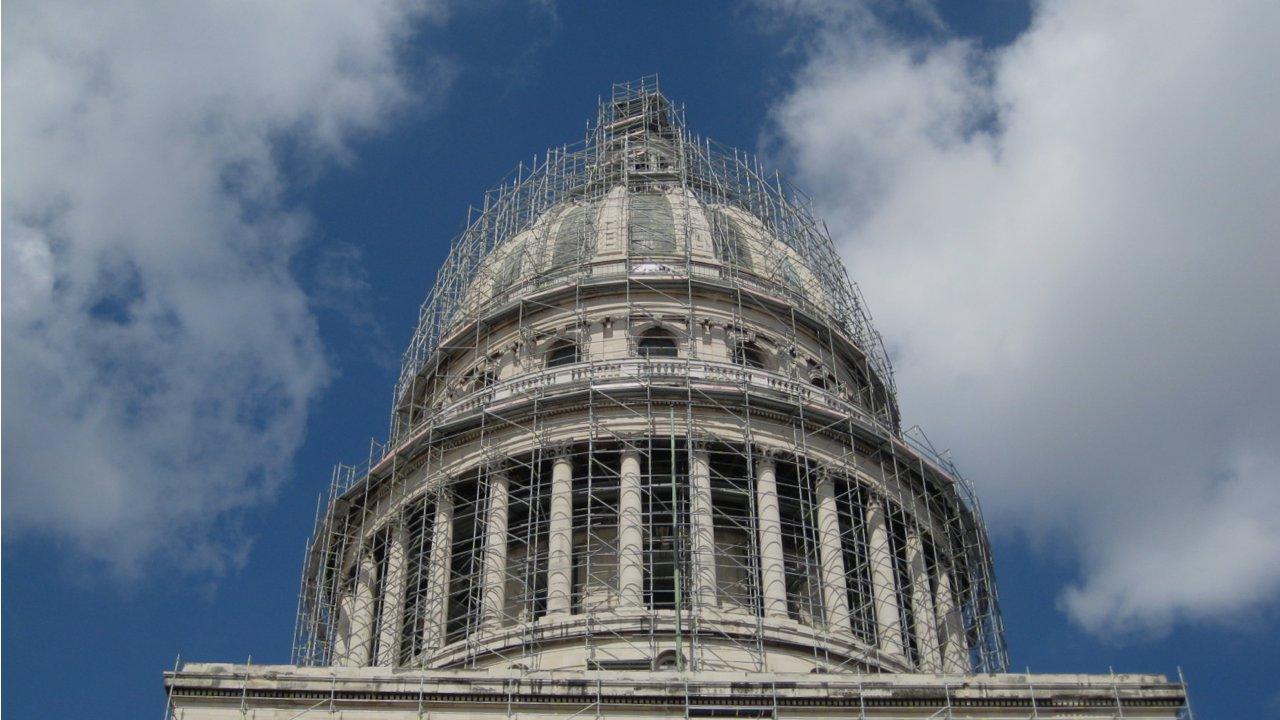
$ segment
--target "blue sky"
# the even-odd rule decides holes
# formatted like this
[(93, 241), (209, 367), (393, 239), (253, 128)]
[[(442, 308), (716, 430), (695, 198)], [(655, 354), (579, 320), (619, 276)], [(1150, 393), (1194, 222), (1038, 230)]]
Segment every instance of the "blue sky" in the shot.
[(578, 137), (611, 83), (656, 73), (697, 132), (762, 154), (813, 194), (894, 355), (907, 425), (918, 421), (974, 477), (989, 514), (1013, 668), (1038, 672), (1186, 672), (1198, 717), (1280, 717), (1275, 591), (1280, 590), (1280, 448), (1274, 188), (1280, 159), (1273, 74), (1278, 14), (1266, 3), (1224, 9), (997, 0), (976, 3), (770, 6), (710, 3), (399, 5), (320, 9), (160, 12), (141, 4), (90, 11), (59, 3), (8, 3), (4, 37), (5, 160), (3, 710), (16, 716), (132, 718), (162, 709), (161, 672), (176, 660), (287, 662), (303, 548), (333, 463), (362, 461), (371, 437), (383, 437), (400, 352), (467, 207), (525, 157)]

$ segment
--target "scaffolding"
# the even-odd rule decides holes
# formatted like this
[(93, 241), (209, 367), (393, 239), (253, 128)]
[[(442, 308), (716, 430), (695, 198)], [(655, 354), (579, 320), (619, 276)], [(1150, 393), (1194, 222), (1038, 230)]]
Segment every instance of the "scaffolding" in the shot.
[(547, 151), (488, 193), (456, 240), (423, 307), (396, 386), (387, 443), (372, 443), (366, 464), (336, 467), (306, 552), (294, 645), (295, 664), (443, 668), (881, 672), (1001, 672), (1008, 663), (986, 529), (973, 488), (917, 429), (901, 430), (890, 362), (856, 289), (805, 196), (750, 156), (687, 132), (683, 113), (649, 78), (614, 87), (581, 142)]

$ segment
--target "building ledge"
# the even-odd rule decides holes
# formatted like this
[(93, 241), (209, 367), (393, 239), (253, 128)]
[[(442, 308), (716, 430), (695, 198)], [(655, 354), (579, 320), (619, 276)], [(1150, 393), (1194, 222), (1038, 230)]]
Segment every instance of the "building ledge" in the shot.
[(1184, 687), (1161, 675), (1009, 674), (968, 675), (903, 673), (863, 674), (825, 674), (632, 671), (439, 670), (188, 663), (164, 676), (173, 708), (313, 707), (382, 709), (467, 707), (482, 715), (515, 703), (523, 710), (552, 705), (574, 710), (589, 706), (647, 706), (663, 715), (678, 707), (682, 716), (716, 716), (716, 707), (730, 713), (763, 707), (771, 718), (779, 708), (801, 708), (1032, 709), (1041, 717), (1077, 716), (1088, 708), (1117, 710), (1126, 717), (1176, 717), (1186, 703)]

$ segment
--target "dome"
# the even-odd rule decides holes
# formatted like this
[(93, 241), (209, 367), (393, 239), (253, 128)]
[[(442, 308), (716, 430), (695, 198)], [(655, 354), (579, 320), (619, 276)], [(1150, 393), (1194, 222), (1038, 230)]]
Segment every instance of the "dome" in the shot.
[(567, 274), (607, 271), (627, 262), (636, 274), (669, 272), (674, 267), (697, 266), (710, 271), (725, 271), (817, 302), (829, 313), (833, 309), (824, 303), (819, 279), (808, 267), (804, 258), (770, 232), (759, 218), (732, 204), (703, 202), (695, 194), (678, 186), (633, 188), (618, 185), (594, 198), (579, 198), (557, 204), (540, 215), (530, 226), (494, 248), (481, 262), (463, 305), (472, 313), (483, 312), (484, 306), (517, 296), (530, 286), (554, 283)]
[(538, 165), (496, 188), (453, 245), (424, 306), (395, 391), (390, 437), (363, 467), (340, 467), (308, 554), (297, 648), (299, 662), (318, 665), (551, 670), (885, 672), (993, 670), (1004, 666), (1005, 654), (985, 528), (967, 483), (918, 436), (901, 431), (889, 361), (829, 238), (798, 193), (750, 160), (686, 132), (681, 111), (650, 88), (622, 91), (605, 103), (585, 144), (550, 151)]

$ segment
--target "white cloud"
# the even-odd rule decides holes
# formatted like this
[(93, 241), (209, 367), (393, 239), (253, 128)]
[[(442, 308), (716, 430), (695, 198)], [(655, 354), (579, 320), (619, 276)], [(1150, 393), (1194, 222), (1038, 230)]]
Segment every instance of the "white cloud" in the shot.
[(265, 498), (286, 473), (303, 434), (308, 405), (327, 382), (328, 372), (310, 303), (289, 268), (308, 231), (306, 215), (283, 204), (282, 156), (339, 159), (352, 134), (376, 130), (411, 96), (399, 54), (414, 22), (440, 12), (424, 2), (75, 3), (43, 1), (5, 5), (4, 42), (3, 451), (5, 531), (49, 537), (122, 574), (139, 573), (160, 556), (194, 569), (218, 569), (241, 553), (244, 543), (230, 532), (236, 511)]
[(1280, 58), (1280, 5), (1273, 3), (1113, 3), (1064, 0), (1036, 4), (1032, 26), (1008, 48), (988, 52), (958, 38), (896, 38), (867, 13), (805, 15), (821, 28), (789, 93), (774, 108), (776, 150), (795, 166), (803, 186), (814, 192), (895, 354), (905, 414), (951, 448), (976, 481), (995, 531), (1018, 529), (1048, 546), (1072, 548), (1080, 574), (1061, 594), (1062, 605), (1078, 622), (1098, 633), (1167, 630), (1175, 621), (1232, 621), (1273, 604), (1280, 585), (1280, 173), (1280, 96), (1273, 81)]

